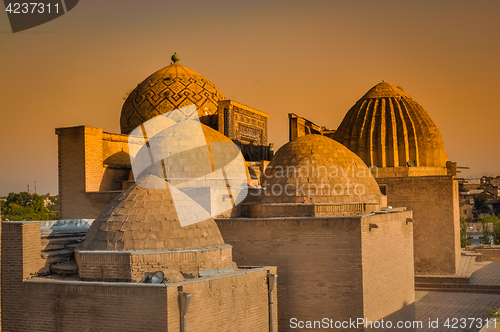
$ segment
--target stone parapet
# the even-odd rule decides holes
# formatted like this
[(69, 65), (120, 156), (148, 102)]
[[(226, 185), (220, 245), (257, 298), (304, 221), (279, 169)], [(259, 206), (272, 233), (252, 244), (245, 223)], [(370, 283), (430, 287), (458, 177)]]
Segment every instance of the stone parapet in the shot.
[(333, 216), (349, 216), (367, 214), (381, 209), (381, 204), (371, 203), (360, 203), (310, 204), (266, 204), (242, 205), (242, 217), (259, 218), (292, 217), (310, 217)]
[(129, 281), (138, 282), (144, 279), (146, 273), (161, 271), (174, 271), (179, 272), (184, 276), (188, 278), (194, 278), (198, 277), (200, 272), (207, 271), (231, 268), (235, 266), (232, 260), (232, 248), (229, 244), (214, 248), (168, 251), (169, 250), (160, 251), (110, 251), (84, 250), (76, 251), (75, 255), (79, 268), (79, 275), (82, 280), (101, 281)]

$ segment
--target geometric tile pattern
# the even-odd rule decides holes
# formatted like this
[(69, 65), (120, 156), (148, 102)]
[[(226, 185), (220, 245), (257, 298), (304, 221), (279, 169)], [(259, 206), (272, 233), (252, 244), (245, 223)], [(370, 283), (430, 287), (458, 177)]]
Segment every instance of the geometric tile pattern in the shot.
[(197, 107), (201, 122), (213, 128), (217, 126), (217, 117), (218, 101), (225, 99), (222, 93), (209, 81), (204, 77), (192, 70), (177, 63), (174, 63), (164, 68), (159, 70), (147, 78), (134, 89), (125, 102), (122, 109), (120, 121), (121, 130), (122, 134), (128, 134), (134, 129), (146, 121), (160, 115), (182, 107), (194, 104)]

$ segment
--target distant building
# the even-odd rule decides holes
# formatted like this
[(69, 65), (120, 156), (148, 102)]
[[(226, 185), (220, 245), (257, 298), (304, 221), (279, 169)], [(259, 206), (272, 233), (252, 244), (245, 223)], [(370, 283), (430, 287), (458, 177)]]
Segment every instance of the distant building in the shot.
[(462, 218), (469, 222), (473, 220), (474, 219), (472, 211), (473, 211), (473, 205), (460, 203), (460, 218)]
[[(467, 238), (470, 242), (470, 244), (475, 245), (489, 244), (493, 244), (493, 224), (491, 223), (484, 224), (479, 222), (473, 223), (467, 223)], [(485, 227), (487, 231), (484, 233)], [(488, 237), (485, 239), (485, 235)]]

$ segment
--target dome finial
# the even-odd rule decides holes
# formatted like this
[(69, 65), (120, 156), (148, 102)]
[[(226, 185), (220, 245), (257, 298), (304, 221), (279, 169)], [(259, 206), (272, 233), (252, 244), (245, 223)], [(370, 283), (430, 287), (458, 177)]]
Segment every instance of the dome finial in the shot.
[(174, 53), (171, 58), (171, 60), (174, 62), (172, 63), (177, 63), (180, 59), (176, 52), (174, 52)]

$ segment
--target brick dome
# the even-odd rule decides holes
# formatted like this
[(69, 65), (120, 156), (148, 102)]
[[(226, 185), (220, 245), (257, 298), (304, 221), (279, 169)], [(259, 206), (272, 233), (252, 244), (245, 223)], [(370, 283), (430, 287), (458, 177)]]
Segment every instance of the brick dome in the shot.
[(180, 226), (178, 213), (197, 214), (206, 213), (202, 208), (178, 211), (174, 205), (171, 190), (179, 191), (173, 187), (169, 187), (167, 182), (167, 189), (145, 189), (135, 184), (116, 199), (105, 209), (93, 223), (88, 231), (82, 247), (83, 250), (101, 250), (124, 251), (151, 250), (177, 250), (211, 248), (218, 247), (225, 244), (215, 221), (209, 216), (203, 221), (184, 227)]
[(199, 115), (203, 122), (214, 127), (217, 123), (216, 113), (218, 108), (218, 101), (225, 99), (222, 93), (207, 79), (194, 71), (175, 62), (172, 64), (159, 70), (148, 77), (133, 90), (124, 103), (121, 114), (120, 123), (122, 134), (128, 134), (138, 126), (148, 120), (181, 107), (193, 104), (197, 107)]
[(347, 203), (377, 201), (381, 195), (379, 187), (367, 166), (360, 158), (341, 144), (331, 139), (321, 135), (305, 135), (291, 141), (280, 148), (266, 169), (265, 178), (263, 182), (264, 192), (262, 203), (266, 204), (275, 203)]
[[(136, 179), (140, 180), (142, 176), (154, 175), (160, 177), (164, 175), (169, 182), (181, 187), (217, 186), (225, 188), (227, 184), (238, 186), (246, 186), (247, 178), (247, 171), (244, 163), (244, 159), (239, 149), (229, 138), (217, 131), (197, 121), (191, 120), (185, 120), (168, 127), (150, 138), (147, 146), (143, 146), (139, 151), (133, 161), (134, 170), (139, 169), (145, 170), (140, 174), (134, 174)], [(154, 165), (151, 165), (150, 153), (152, 153), (157, 161)]]
[(368, 166), (387, 167), (412, 166), (445, 167), (447, 160), (443, 140), (439, 130), (423, 107), (398, 88), (386, 82), (382, 82), (370, 89), (348, 112), (332, 138), (341, 143), (359, 156)]

